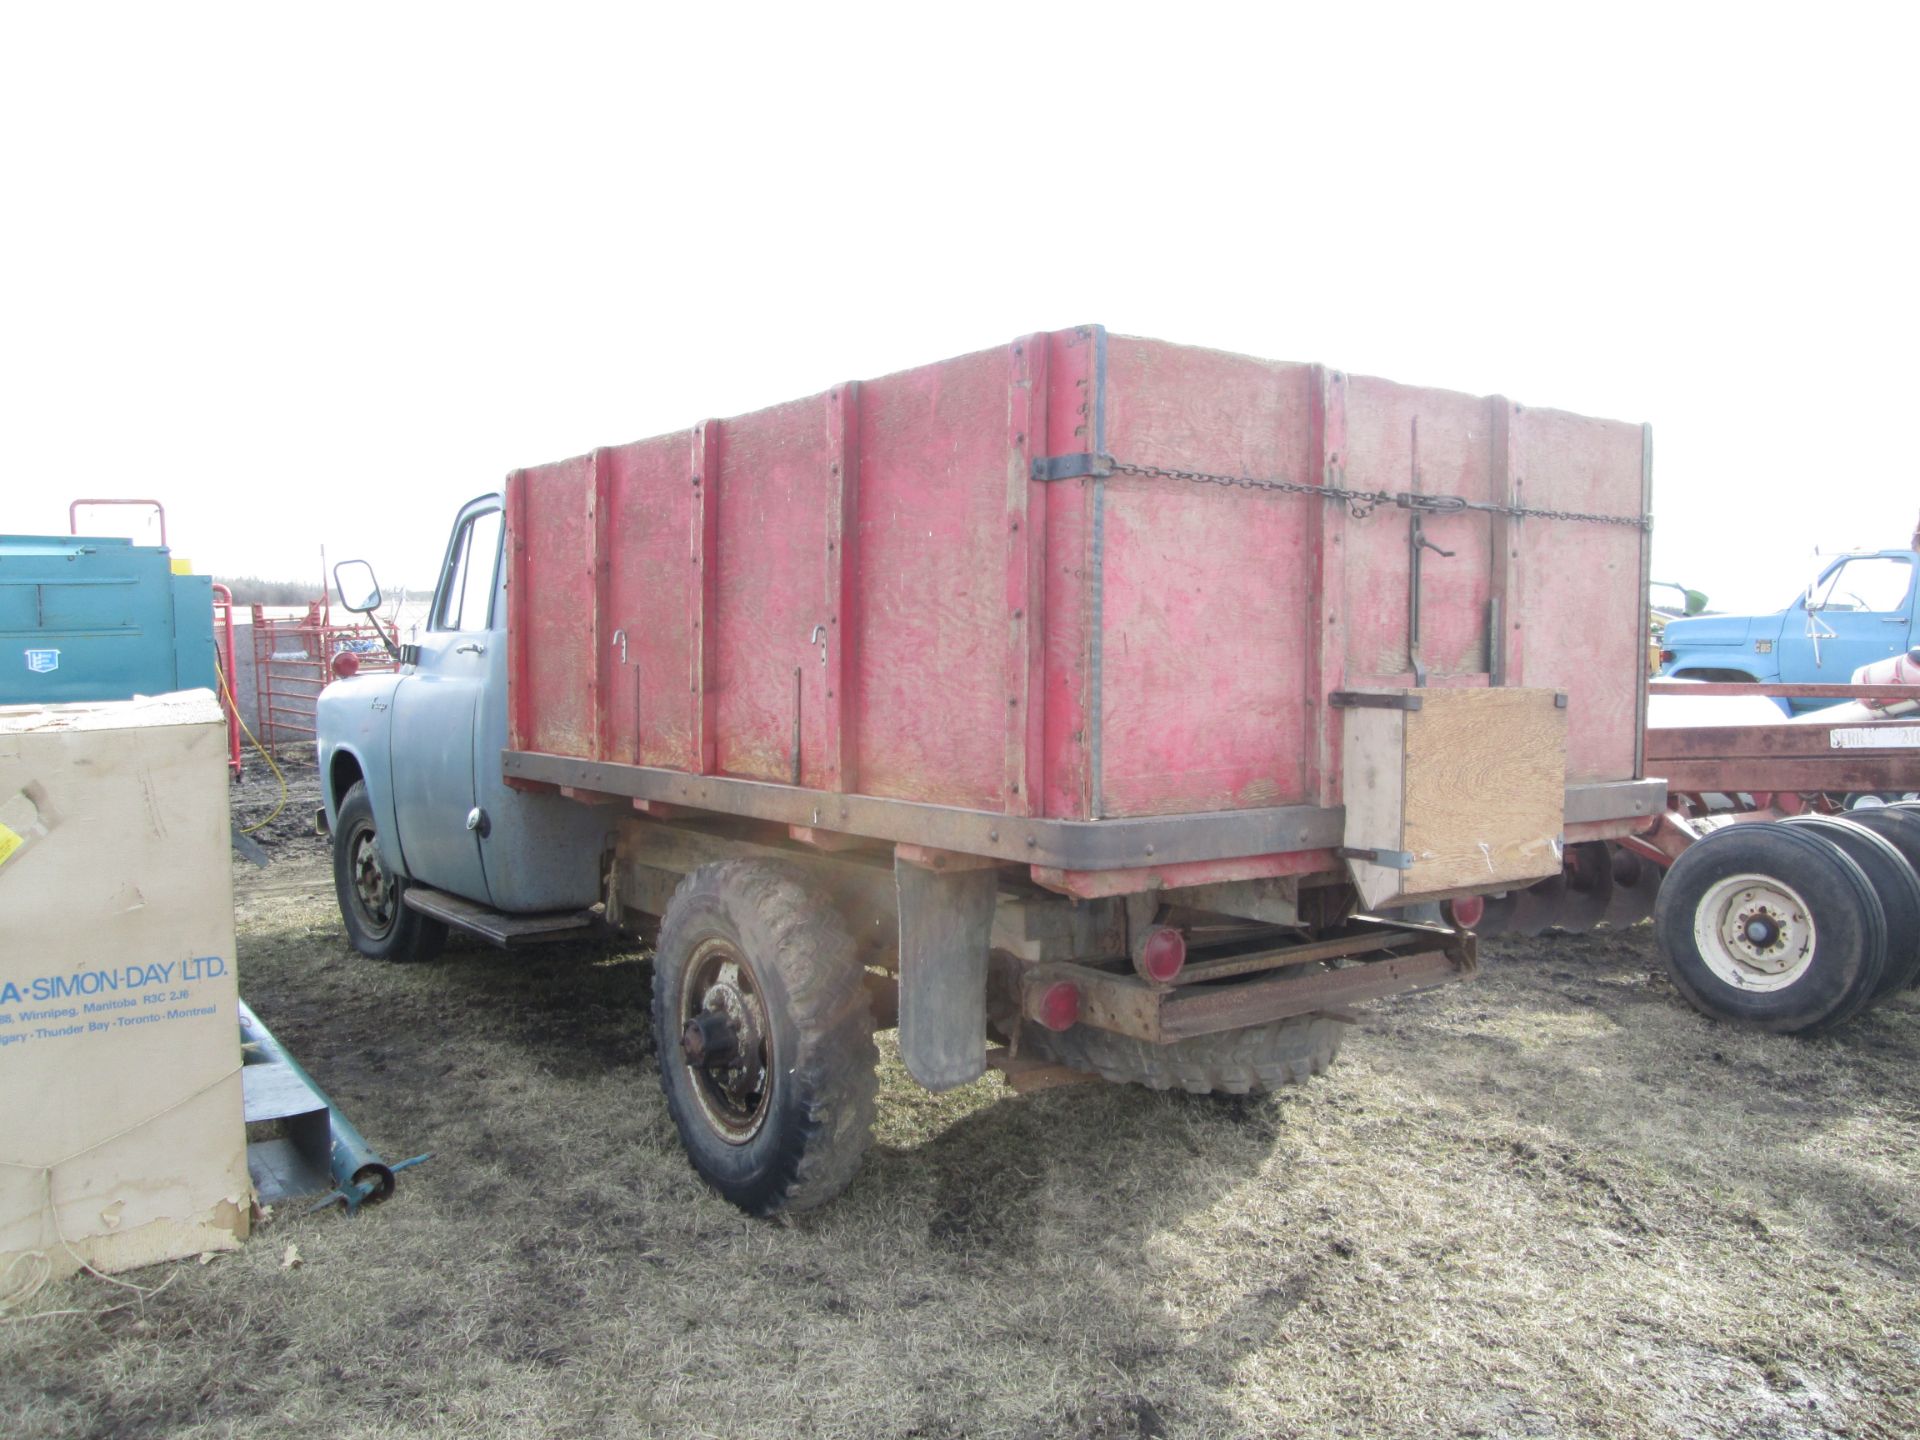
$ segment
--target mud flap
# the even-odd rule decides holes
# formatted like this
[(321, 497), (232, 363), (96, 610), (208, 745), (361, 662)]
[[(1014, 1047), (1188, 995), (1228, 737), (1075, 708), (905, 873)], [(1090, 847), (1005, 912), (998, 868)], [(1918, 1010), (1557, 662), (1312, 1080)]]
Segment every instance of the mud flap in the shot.
[[(919, 855), (909, 860), (904, 846), (896, 853), (895, 874), (899, 913), (899, 1042), (903, 1060), (912, 1077), (932, 1091), (946, 1090), (978, 1078), (986, 1069), (986, 1010), (988, 963), (998, 872), (959, 856)], [(945, 868), (949, 857), (956, 868)]]

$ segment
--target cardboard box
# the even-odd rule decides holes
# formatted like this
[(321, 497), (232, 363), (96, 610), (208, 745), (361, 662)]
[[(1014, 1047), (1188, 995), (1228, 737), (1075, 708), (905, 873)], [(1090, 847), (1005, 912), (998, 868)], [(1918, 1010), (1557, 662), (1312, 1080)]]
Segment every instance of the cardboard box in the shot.
[(250, 1203), (240, 1075), (224, 723), (211, 692), (200, 690), (152, 698), (44, 708), (0, 707), (0, 1298), (84, 1264), (110, 1272), (237, 1244), (246, 1234)]

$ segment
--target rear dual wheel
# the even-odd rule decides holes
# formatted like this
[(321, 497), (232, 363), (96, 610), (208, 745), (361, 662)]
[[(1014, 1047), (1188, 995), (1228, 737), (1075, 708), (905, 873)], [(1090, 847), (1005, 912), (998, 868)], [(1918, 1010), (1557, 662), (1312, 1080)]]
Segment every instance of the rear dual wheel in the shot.
[(664, 914), (654, 959), (653, 1020), (660, 1076), (668, 1106), (692, 1166), (719, 1194), (753, 1216), (810, 1208), (832, 1199), (850, 1183), (869, 1141), (878, 1088), (874, 1019), (854, 941), (836, 909), (787, 865), (755, 861), (731, 861), (698, 869), (678, 886)]
[(1813, 1032), (1847, 1020), (1873, 997), (1887, 967), (1888, 933), (1885, 911), (1865, 868), (1831, 839), (1809, 825), (1734, 824), (1710, 833), (1684, 851), (1669, 870), (1655, 909), (1655, 926), (1675, 986), (1703, 1013), (1783, 1033)]
[[(1816, 815), (1795, 816), (1783, 822), (1827, 838), (1862, 867), (1880, 900), (1888, 935), (1886, 966), (1869, 1000), (1878, 1000), (1909, 985), (1920, 968), (1920, 878), (1907, 858), (1888, 836), (1858, 818), (1872, 812), (1866, 811), (1847, 817)], [(1900, 822), (1914, 823), (1907, 817), (1896, 817), (1899, 831), (1908, 828)]]
[[(1903, 803), (1884, 807), (1868, 808), (1849, 812), (1846, 818), (1886, 840), (1892, 846), (1915, 874), (1920, 876), (1920, 806), (1911, 808)], [(1884, 984), (1880, 993), (1885, 994), (1896, 988), (1920, 986), (1920, 926), (1916, 926), (1913, 937), (1915, 951), (1903, 977)], [(1890, 945), (1898, 948), (1900, 927), (1889, 910)], [(1896, 968), (1890, 964), (1890, 976)]]

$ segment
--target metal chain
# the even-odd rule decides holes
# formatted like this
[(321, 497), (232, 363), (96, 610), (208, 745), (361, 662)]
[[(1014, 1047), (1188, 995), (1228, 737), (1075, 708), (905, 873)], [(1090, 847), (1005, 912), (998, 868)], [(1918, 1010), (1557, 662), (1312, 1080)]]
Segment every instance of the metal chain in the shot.
[(1497, 504), (1452, 496), (1402, 492), (1369, 491), (1269, 478), (1220, 474), (1116, 461), (1111, 464), (1112, 473), (1246, 489), (1318, 496), (1345, 505), (1353, 519), (1365, 519), (1383, 504), (1431, 513), (1481, 512), (1519, 518), (1539, 518), (1615, 525), (1640, 530), (1651, 529), (1651, 518), (1646, 518)]

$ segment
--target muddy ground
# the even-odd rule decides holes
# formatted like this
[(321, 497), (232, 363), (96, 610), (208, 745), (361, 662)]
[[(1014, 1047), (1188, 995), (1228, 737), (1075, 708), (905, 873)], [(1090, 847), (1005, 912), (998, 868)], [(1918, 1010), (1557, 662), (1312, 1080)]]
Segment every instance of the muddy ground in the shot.
[(291, 823), (268, 827), (272, 868), (238, 867), (241, 984), (249, 1000), (391, 1159), (432, 1150), (391, 1201), (358, 1217), (276, 1212), (242, 1252), (129, 1277), (165, 1290), (143, 1301), (93, 1278), (48, 1288), (20, 1315), (0, 1324), (0, 1431), (10, 1437), (267, 1436), (1616, 1436), (1905, 1437), (1920, 1432), (1920, 1004), (1914, 991), (1831, 1037), (1802, 1041), (1738, 1032), (1701, 1020), (1666, 985), (1647, 930), (1489, 943), (1477, 981), (1369, 1008), (1330, 1075), (1278, 1098), (1222, 1103), (1095, 1085), (1015, 1098), (994, 1078), (937, 1099), (912, 1086), (888, 1050), (877, 1144), (851, 1192), (824, 1212), (784, 1222), (751, 1222), (707, 1194), (681, 1158), (653, 1073), (644, 954), (584, 945), (519, 956), (459, 945), (431, 966), (386, 966), (354, 956), (341, 938), (321, 845)]

